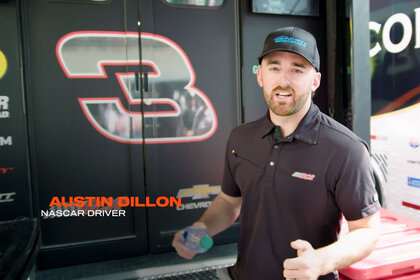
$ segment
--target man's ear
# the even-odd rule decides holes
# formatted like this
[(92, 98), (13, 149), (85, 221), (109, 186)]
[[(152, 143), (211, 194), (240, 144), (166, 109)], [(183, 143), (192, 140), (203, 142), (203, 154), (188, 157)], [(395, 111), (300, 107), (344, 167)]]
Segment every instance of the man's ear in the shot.
[(257, 81), (260, 87), (264, 86), (263, 85), (262, 80), (262, 73), (261, 66), (259, 66), (257, 70), (257, 76), (256, 74)]
[(321, 78), (321, 74), (320, 72), (316, 72), (314, 76), (312, 85), (311, 86), (311, 91), (313, 92), (317, 91), (316, 90), (320, 85)]

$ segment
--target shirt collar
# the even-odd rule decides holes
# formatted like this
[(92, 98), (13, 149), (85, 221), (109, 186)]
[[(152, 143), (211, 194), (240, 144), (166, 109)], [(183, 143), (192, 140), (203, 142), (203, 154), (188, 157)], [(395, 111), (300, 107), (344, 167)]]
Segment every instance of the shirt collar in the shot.
[(271, 121), (269, 113), (269, 110), (267, 110), (266, 114), (260, 120), (261, 123), (259, 135), (263, 138), (268, 135), (271, 134), (275, 126)]
[[(320, 116), (320, 111), (318, 107), (312, 102), (311, 105), (307, 113), (301, 121), (296, 129), (292, 134), (293, 138), (309, 144), (316, 144), (318, 139), (320, 123), (321, 123)], [(270, 119), (269, 112), (268, 110), (264, 117), (260, 118), (261, 125), (259, 134), (261, 138), (263, 138), (268, 135), (272, 133), (275, 126)]]
[(321, 121), (321, 113), (318, 107), (312, 102), (310, 108), (305, 116), (299, 124), (294, 133), (294, 138), (306, 143), (311, 144), (317, 144), (317, 143)]

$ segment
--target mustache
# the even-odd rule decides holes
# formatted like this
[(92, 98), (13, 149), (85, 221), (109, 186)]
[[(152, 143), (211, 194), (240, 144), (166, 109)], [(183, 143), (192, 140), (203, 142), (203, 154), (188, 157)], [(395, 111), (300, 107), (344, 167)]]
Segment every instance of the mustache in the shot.
[(276, 92), (281, 91), (285, 91), (293, 94), (295, 93), (294, 91), (291, 87), (287, 86), (287, 87), (278, 86), (272, 90), (273, 95)]

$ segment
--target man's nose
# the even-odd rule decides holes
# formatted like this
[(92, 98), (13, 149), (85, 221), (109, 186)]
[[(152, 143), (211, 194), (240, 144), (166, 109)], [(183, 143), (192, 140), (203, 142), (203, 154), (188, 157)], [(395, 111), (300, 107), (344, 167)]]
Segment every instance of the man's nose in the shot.
[(279, 74), (277, 82), (277, 85), (282, 87), (286, 87), (290, 85), (290, 79), (287, 73), (288, 72), (283, 71), (282, 70)]

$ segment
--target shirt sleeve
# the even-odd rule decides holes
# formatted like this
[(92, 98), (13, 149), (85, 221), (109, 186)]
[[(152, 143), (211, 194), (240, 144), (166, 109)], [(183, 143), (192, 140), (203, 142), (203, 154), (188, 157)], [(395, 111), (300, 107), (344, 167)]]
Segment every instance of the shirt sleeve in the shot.
[(222, 185), (222, 191), (226, 194), (233, 197), (239, 197), (241, 196), (241, 192), (239, 186), (238, 186), (232, 173), (231, 167), (232, 147), (231, 143), (232, 141), (232, 132), (231, 134), (226, 145), (225, 158), (225, 163), (223, 176)]
[(372, 168), (370, 161), (370, 156), (367, 147), (361, 142), (356, 142), (348, 147), (344, 161), (340, 170), (335, 190), (336, 201), (346, 219), (350, 221), (360, 219), (368, 216), (378, 211), (381, 206), (378, 200), (378, 195), (375, 188), (375, 181)]

